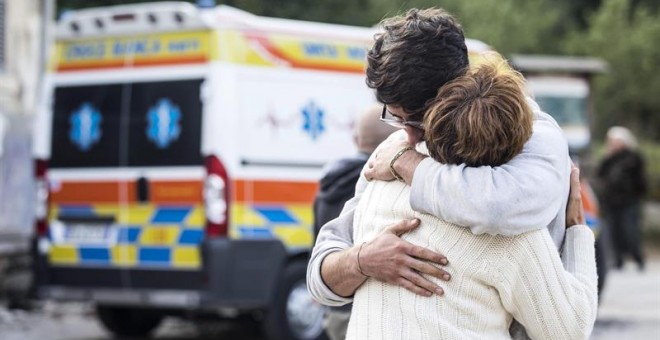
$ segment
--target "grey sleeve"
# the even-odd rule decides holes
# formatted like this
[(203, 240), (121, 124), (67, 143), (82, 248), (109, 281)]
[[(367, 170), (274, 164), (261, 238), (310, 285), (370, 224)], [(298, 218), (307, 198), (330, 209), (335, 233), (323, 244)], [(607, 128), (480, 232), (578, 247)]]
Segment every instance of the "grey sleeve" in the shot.
[(321, 229), (318, 235), (316, 243), (312, 250), (311, 256), (307, 270), (307, 282), (308, 290), (316, 301), (325, 305), (332, 306), (338, 306), (350, 303), (353, 299), (343, 297), (336, 294), (326, 285), (321, 276), (321, 266), (326, 256), (331, 253), (341, 251), (349, 248), (353, 246), (353, 221), (354, 213), (367, 182), (364, 176), (360, 176), (356, 188), (356, 195), (345, 204), (341, 214), (337, 218), (326, 223)]
[(557, 215), (567, 197), (566, 190), (570, 173), (570, 159), (568, 155), (568, 146), (562, 131), (552, 119), (535, 119), (533, 135), (525, 145), (522, 152), (507, 163), (501, 166), (468, 167), (464, 165), (449, 165), (439, 163), (430, 158), (423, 160), (416, 169), (413, 177), (410, 203), (414, 210), (431, 214), (449, 222), (467, 226), (476, 234), (484, 233), (506, 235), (517, 235), (528, 231), (545, 228)]

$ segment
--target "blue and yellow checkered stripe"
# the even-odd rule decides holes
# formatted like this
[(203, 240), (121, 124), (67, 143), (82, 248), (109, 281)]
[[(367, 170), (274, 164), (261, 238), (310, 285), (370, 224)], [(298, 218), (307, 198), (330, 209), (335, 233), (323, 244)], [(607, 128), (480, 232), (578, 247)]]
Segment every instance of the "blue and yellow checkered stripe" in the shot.
[[(167, 206), (145, 205), (134, 206), (121, 212), (116, 206), (94, 205), (96, 206), (61, 206), (53, 208), (50, 216), (114, 216), (118, 230), (116, 242), (106, 246), (78, 244), (52, 244), (49, 253), (49, 259), (52, 264), (133, 267), (156, 267), (193, 269), (201, 267), (200, 244), (204, 237), (204, 224), (205, 220), (202, 206)], [(312, 233), (313, 215), (310, 204), (239, 204), (232, 204), (229, 237), (236, 239), (279, 239), (290, 249), (308, 248), (312, 246), (313, 237)]]
[(268, 239), (277, 238), (281, 240), (287, 248), (293, 249), (300, 248), (311, 248), (313, 239), (312, 229), (313, 221), (313, 214), (311, 204), (268, 204), (246, 203), (237, 203), (232, 206), (231, 217), (230, 237), (240, 239)]
[(71, 265), (81, 264), (103, 266), (138, 267), (159, 267), (193, 269), (201, 267), (200, 249), (199, 245), (204, 237), (204, 216), (202, 206), (173, 206), (137, 205), (121, 210), (115, 205), (98, 205), (94, 206), (56, 206), (51, 212), (51, 216), (80, 216), (84, 217), (105, 216), (114, 216), (117, 229), (116, 240), (109, 245), (95, 245), (58, 243), (51, 246), (49, 253), (49, 259), (52, 264)]

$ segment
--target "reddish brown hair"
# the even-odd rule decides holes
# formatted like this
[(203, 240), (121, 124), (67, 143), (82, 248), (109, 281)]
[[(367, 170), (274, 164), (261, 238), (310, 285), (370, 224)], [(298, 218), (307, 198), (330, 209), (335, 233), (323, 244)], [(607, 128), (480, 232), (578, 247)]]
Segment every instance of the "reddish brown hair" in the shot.
[(446, 84), (438, 91), (435, 101), (430, 104), (424, 118), (426, 144), (431, 156), (442, 163), (457, 164), (465, 163), (469, 166), (497, 166), (507, 162), (520, 152), (532, 133), (533, 114), (526, 102), (525, 83), (521, 74), (511, 68), (501, 56), (493, 52), (484, 56), (463, 75)]

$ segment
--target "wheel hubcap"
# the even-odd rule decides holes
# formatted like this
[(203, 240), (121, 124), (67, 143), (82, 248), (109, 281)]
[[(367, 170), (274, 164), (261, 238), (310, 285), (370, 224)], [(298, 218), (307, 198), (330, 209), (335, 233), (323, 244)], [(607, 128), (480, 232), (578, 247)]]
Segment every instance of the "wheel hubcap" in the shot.
[(300, 339), (313, 339), (319, 336), (323, 330), (323, 319), (325, 311), (325, 307), (313, 300), (307, 289), (304, 281), (299, 281), (293, 287), (288, 297), (287, 304), (287, 315), (292, 332)]

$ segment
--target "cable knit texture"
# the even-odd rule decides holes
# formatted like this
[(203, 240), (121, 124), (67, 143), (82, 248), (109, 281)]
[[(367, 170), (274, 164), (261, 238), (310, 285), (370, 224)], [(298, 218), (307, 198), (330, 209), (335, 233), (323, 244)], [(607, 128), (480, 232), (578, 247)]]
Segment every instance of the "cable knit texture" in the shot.
[(432, 216), (412, 211), (409, 202), (410, 188), (399, 182), (372, 181), (368, 185), (355, 212), (354, 235), (355, 244), (368, 241), (387, 226), (404, 218), (417, 217), (423, 222), (416, 230), (402, 236), (408, 241), (445, 254), (451, 262), (445, 269), (453, 275), (448, 283), (434, 278), (429, 278), (444, 288), (445, 296), (422, 297), (396, 286), (369, 279), (355, 292), (353, 309), (347, 336), (347, 340), (387, 339), (510, 339), (508, 328), (513, 318), (522, 323), (533, 339), (588, 339), (595, 321), (597, 306), (597, 278), (595, 262), (593, 233), (585, 226), (576, 226), (567, 230), (564, 251), (570, 263), (564, 270), (555, 245), (546, 229), (533, 231), (515, 236), (490, 235), (486, 234), (473, 235), (468, 228), (448, 223)]

